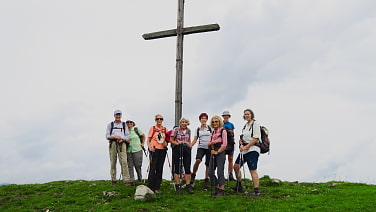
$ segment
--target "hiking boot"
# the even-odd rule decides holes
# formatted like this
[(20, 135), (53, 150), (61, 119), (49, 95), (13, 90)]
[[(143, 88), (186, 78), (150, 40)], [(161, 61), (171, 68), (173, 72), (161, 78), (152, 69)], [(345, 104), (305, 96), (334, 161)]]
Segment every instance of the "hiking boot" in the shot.
[(231, 186), (231, 189), (237, 192), (243, 192), (243, 187), (241, 183), (241, 181), (237, 181), (235, 186)]
[(230, 173), (228, 179), (228, 181), (236, 181), (235, 178), (234, 178), (232, 173)]
[(187, 184), (186, 187), (188, 193), (190, 194), (194, 194), (194, 192), (191, 184)]
[(178, 195), (182, 194), (182, 192), (181, 185), (179, 184), (175, 184), (175, 186), (176, 194), (180, 194)]
[(197, 174), (192, 173), (191, 175), (191, 179), (190, 184), (194, 184), (195, 179), (196, 175)]
[(220, 197), (225, 195), (225, 190), (223, 189), (218, 188), (217, 193), (215, 196), (216, 197)]
[(204, 182), (204, 187), (205, 189), (209, 189), (210, 185), (209, 184), (209, 180), (207, 177)]
[(260, 198), (261, 197), (260, 192), (254, 192), (253, 194), (247, 197), (248, 198), (254, 199), (255, 198)]
[(256, 196), (260, 196), (260, 192), (258, 187), (256, 188), (254, 188), (254, 195)]
[(124, 185), (127, 186), (134, 186), (136, 184), (133, 182), (125, 182)]
[(261, 197), (260, 192), (258, 188), (254, 188), (254, 190), (253, 194), (248, 197), (249, 198), (257, 198)]
[(216, 186), (213, 192), (211, 192), (211, 196), (213, 196), (217, 195), (218, 191), (218, 188)]

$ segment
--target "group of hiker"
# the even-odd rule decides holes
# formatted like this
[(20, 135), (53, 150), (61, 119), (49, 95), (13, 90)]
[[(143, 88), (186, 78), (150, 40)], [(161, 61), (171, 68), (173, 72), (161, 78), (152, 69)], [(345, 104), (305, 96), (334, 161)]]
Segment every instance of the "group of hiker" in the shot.
[[(218, 197), (225, 195), (225, 174), (224, 176), (226, 156), (228, 161), (228, 181), (236, 181), (236, 185), (231, 187), (233, 190), (241, 192), (243, 188), (241, 181), (242, 176), (240, 168), (246, 163), (250, 172), (254, 188), (253, 196), (259, 196), (259, 179), (257, 171), (257, 165), (260, 152), (260, 147), (256, 143), (260, 142), (261, 137), (260, 124), (255, 119), (253, 111), (249, 109), (244, 109), (243, 118), (246, 122), (242, 130), (238, 144), (240, 152), (233, 165), (233, 158), (235, 147), (234, 126), (229, 120), (231, 116), (229, 111), (224, 111), (221, 116), (212, 116), (208, 124), (209, 117), (207, 113), (201, 113), (198, 118), (201, 124), (192, 133), (189, 127), (190, 123), (189, 119), (182, 117), (179, 122), (179, 126), (175, 126), (170, 130), (163, 126), (164, 117), (160, 114), (155, 115), (155, 125), (150, 128), (147, 136), (137, 127), (135, 121), (129, 119), (125, 122), (121, 121), (122, 115), (122, 111), (118, 110), (114, 111), (114, 121), (107, 125), (106, 137), (109, 142), (109, 151), (111, 168), (109, 169), (113, 186), (117, 183), (116, 176), (116, 165), (118, 157), (121, 167), (121, 173), (123, 177), (123, 183), (127, 186), (131, 186), (135, 185), (135, 180), (134, 170), (136, 170), (138, 182), (142, 181), (141, 165), (142, 167), (143, 153), (148, 159), (148, 177), (147, 186), (157, 194), (162, 194), (160, 188), (162, 180), (163, 169), (166, 156), (171, 170), (172, 179), (175, 183), (175, 190), (177, 194), (182, 194), (184, 186), (188, 194), (194, 194), (193, 186), (199, 166), (205, 156), (205, 172), (204, 187), (207, 189), (211, 188), (211, 195)], [(192, 147), (197, 144), (198, 146), (192, 172), (191, 169)], [(172, 166), (167, 152), (169, 142), (172, 150)], [(185, 185), (181, 185), (184, 178), (185, 180)], [(147, 151), (145, 147), (145, 141), (147, 145)], [(233, 170), (235, 174), (235, 179), (233, 176)]]

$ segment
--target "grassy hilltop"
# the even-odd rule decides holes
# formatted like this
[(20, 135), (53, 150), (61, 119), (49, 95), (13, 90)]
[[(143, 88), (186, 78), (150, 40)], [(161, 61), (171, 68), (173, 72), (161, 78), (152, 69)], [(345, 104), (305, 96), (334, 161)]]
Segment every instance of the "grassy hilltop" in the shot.
[[(203, 181), (197, 180), (194, 190), (196, 194), (190, 195), (184, 190), (182, 195), (176, 195), (170, 181), (163, 180), (161, 191), (165, 192), (152, 201), (144, 202), (134, 200), (135, 187), (127, 187), (121, 184), (112, 186), (110, 181), (86, 181), (82, 180), (72, 181), (60, 181), (41, 184), (13, 185), (6, 185), (0, 186), (0, 211), (43, 211), (47, 212), (58, 211), (137, 211), (141, 212), (154, 211), (208, 211), (212, 212), (219, 211), (290, 211), (376, 211), (376, 185), (370, 185), (358, 183), (338, 182), (316, 183), (307, 183), (289, 182), (273, 183), (267, 175), (260, 179), (261, 198), (254, 199), (246, 198), (249, 194), (233, 192), (229, 187), (236, 183), (231, 181), (226, 187), (226, 197), (214, 198), (209, 195), (210, 191), (203, 190)], [(244, 180), (248, 191), (252, 192), (250, 180)], [(107, 195), (111, 191), (112, 196)]]

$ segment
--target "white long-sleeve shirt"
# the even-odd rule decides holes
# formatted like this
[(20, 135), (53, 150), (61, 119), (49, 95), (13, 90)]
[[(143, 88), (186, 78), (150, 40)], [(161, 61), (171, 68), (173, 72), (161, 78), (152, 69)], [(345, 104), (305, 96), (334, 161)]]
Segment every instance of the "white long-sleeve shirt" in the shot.
[(111, 136), (119, 136), (124, 140), (129, 140), (129, 133), (128, 128), (125, 124), (125, 129), (123, 129), (123, 122), (118, 123), (114, 122), (113, 122), (114, 124), (113, 129), (111, 134), (110, 135), (111, 128), (111, 124), (110, 122), (107, 126), (106, 135), (106, 139), (107, 139)]

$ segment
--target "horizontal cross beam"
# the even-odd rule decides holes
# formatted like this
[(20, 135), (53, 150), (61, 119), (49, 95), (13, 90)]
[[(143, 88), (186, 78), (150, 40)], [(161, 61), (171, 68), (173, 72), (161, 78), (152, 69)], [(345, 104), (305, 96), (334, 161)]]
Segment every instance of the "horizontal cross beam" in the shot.
[[(199, 26), (187, 27), (183, 28), (182, 34), (184, 35), (198, 33), (205, 32), (216, 31), (220, 29), (220, 26), (217, 24), (210, 24), (208, 25), (203, 25)], [(156, 39), (161, 38), (168, 37), (177, 36), (177, 29), (171, 29), (173, 30), (168, 30), (143, 34), (142, 37), (146, 40)]]

